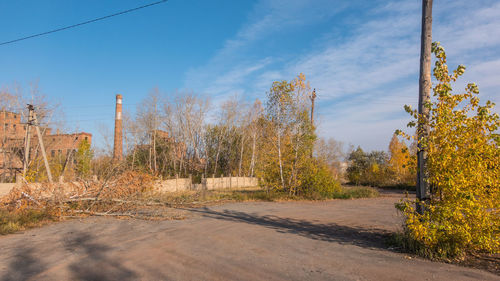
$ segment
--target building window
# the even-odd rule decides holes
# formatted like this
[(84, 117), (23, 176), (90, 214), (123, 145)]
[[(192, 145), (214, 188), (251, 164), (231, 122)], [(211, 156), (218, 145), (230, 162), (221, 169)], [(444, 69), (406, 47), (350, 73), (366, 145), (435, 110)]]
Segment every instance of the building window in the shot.
[(87, 135), (85, 138), (86, 142), (88, 139)]
[(16, 130), (16, 124), (14, 124), (13, 127), (14, 133)]
[(55, 150), (51, 150), (51, 157), (55, 157)]

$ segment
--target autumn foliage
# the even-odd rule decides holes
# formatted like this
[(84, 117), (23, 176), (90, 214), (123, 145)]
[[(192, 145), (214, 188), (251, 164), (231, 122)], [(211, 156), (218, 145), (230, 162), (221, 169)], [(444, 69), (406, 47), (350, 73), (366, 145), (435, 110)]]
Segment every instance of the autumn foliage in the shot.
[(431, 112), (428, 118), (407, 106), (406, 110), (416, 119), (408, 124), (411, 128), (419, 123), (426, 124), (431, 128), (428, 135), (422, 139), (422, 146), (427, 155), (427, 179), (431, 189), (431, 201), (425, 204), (425, 212), (421, 215), (415, 211), (414, 202), (408, 200), (399, 205), (405, 216), (405, 229), (408, 240), (407, 246), (427, 256), (455, 258), (463, 256), (467, 252), (481, 251), (495, 253), (500, 252), (500, 139), (497, 133), (500, 123), (498, 114), (490, 112), (494, 105), (488, 100), (484, 106), (479, 104), (478, 87), (473, 83), (467, 85), (463, 94), (452, 94), (452, 83), (465, 72), (465, 67), (461, 65), (450, 74), (448, 69), (445, 52), (439, 43), (433, 43), (432, 50), (437, 59), (434, 70), (434, 76), (438, 82), (433, 89), (433, 101), (426, 105)]

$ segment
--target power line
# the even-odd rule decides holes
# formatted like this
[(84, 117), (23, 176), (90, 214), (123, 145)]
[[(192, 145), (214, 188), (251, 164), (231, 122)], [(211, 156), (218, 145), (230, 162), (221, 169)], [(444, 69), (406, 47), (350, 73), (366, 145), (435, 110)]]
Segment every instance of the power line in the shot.
[(156, 2), (123, 11), (113, 14), (101, 17), (83, 22), (75, 24), (44, 32), (24, 37), (13, 40), (0, 43), (0, 46), (17, 42), (49, 34), (69, 29), (73, 28), (87, 24), (99, 21), (116, 16), (121, 15), (142, 9), (148, 7), (160, 4), (169, 1), (167, 0), (162, 0)]

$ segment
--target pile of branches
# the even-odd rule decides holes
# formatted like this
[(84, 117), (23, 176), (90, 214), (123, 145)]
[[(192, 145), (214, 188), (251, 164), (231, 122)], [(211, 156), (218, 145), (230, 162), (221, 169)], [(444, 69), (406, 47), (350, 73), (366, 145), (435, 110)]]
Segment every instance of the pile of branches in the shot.
[(37, 184), (31, 183), (26, 183), (18, 187), (13, 188), (10, 193), (0, 199), (0, 208), (6, 209), (11, 212), (22, 211), (28, 209), (50, 209), (54, 216), (66, 217), (91, 215), (112, 216), (120, 216), (139, 217), (138, 213), (141, 206), (154, 204), (148, 201), (154, 191), (154, 177), (148, 174), (134, 171), (122, 171), (118, 169), (113, 169), (108, 176), (101, 180), (82, 180), (77, 182), (65, 183), (41, 183)]

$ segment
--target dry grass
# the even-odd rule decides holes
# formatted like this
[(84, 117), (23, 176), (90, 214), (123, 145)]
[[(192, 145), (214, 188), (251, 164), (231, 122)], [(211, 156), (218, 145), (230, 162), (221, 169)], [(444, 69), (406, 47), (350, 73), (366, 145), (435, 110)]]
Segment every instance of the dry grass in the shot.
[(133, 172), (125, 172), (107, 180), (83, 182), (63, 185), (53, 184), (26, 185), (15, 188), (7, 195), (0, 199), (0, 234), (12, 233), (49, 222), (73, 217), (100, 216), (127, 217), (153, 220), (176, 219), (185, 219), (185, 213), (179, 212), (179, 207), (197, 207), (228, 202), (259, 201), (286, 201), (309, 200), (345, 199), (375, 197), (379, 195), (375, 189), (366, 187), (344, 187), (339, 191), (327, 197), (316, 197), (291, 196), (287, 192), (267, 191), (259, 187), (236, 189), (189, 191), (169, 193), (156, 193), (153, 189), (153, 178), (145, 174)]
[(37, 227), (49, 222), (53, 221), (57, 219), (48, 209), (44, 208), (40, 209), (29, 209), (16, 212), (10, 212), (6, 210), (0, 210), (0, 235), (8, 234), (13, 233), (27, 229), (33, 227)]
[(153, 202), (167, 204), (173, 207), (183, 205), (202, 205), (229, 202), (258, 201), (266, 201), (270, 202), (283, 201), (317, 200), (340, 199), (370, 198), (379, 196), (378, 190), (370, 187), (344, 187), (339, 191), (334, 193), (327, 197), (314, 198), (290, 195), (286, 192), (270, 191), (269, 192), (259, 187), (252, 188), (216, 190), (204, 191), (187, 191), (171, 193), (157, 194), (152, 196), (151, 199)]

